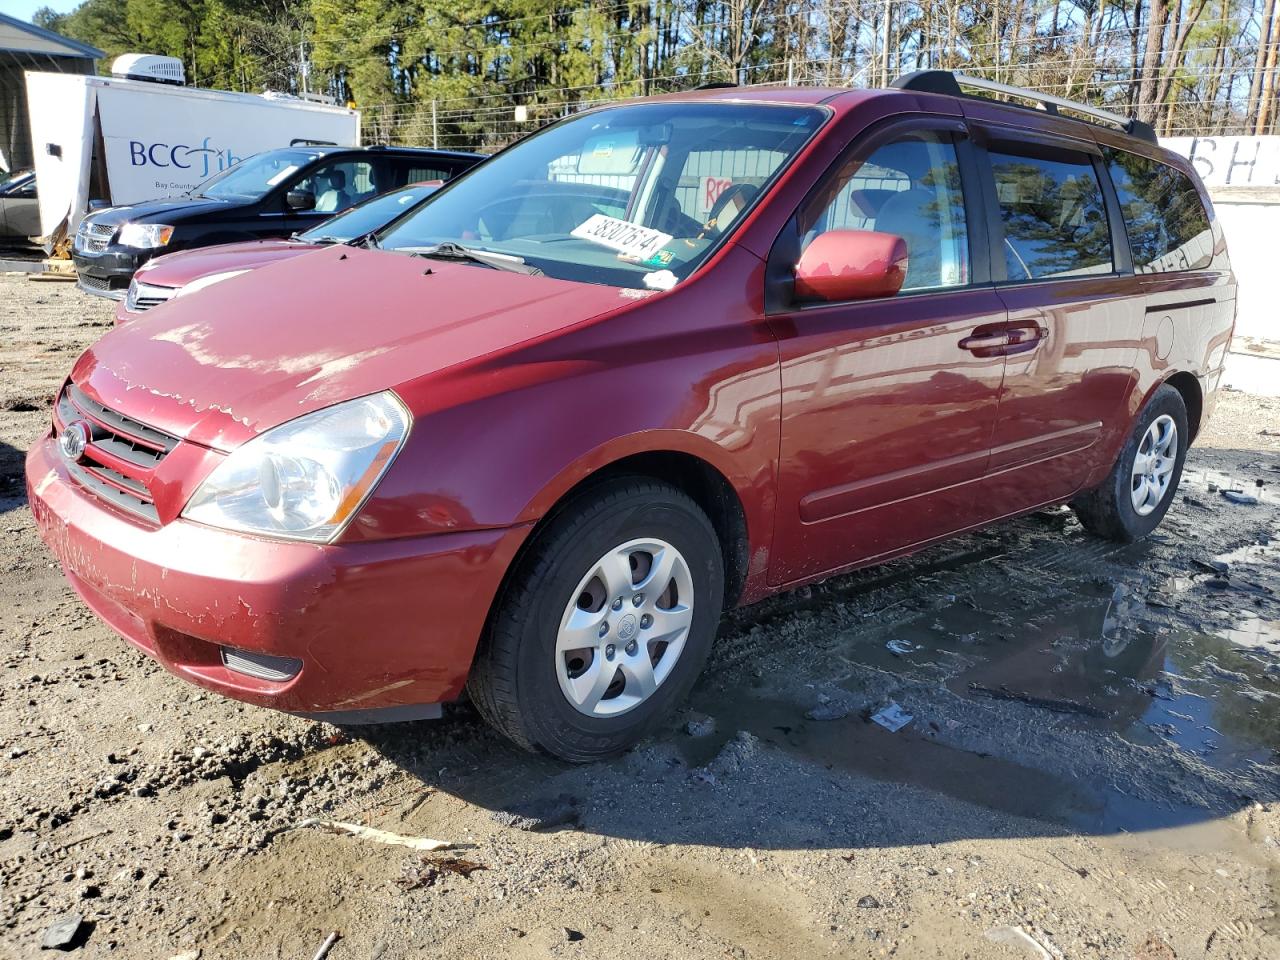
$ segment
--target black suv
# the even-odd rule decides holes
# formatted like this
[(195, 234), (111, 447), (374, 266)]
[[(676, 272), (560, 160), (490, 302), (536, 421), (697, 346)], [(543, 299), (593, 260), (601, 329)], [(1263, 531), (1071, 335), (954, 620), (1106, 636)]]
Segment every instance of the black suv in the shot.
[(359, 201), (415, 182), (450, 179), (485, 158), (480, 154), (422, 149), (385, 147), (356, 148), (296, 146), (257, 153), (202, 183), (188, 194), (100, 210), (85, 217), (76, 233), (72, 253), (82, 290), (118, 299), (124, 297), (134, 272), (152, 256), (184, 249), (245, 240), (286, 236), (310, 228)]

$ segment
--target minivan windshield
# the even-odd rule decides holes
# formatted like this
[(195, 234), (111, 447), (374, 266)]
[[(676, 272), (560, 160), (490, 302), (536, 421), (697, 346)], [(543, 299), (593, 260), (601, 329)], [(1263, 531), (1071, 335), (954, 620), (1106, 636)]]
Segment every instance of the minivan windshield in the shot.
[[(746, 210), (824, 121), (827, 111), (815, 107), (717, 102), (664, 102), (623, 106), (588, 113), (556, 124), (485, 161), (375, 238), (379, 248), (428, 256), (442, 256), (483, 269), (510, 257), (555, 278), (642, 289), (668, 289), (689, 275), (740, 222)], [(464, 260), (464, 252), (482, 255)]]
[(319, 157), (320, 153), (313, 151), (293, 149), (267, 151), (247, 158), (196, 186), (190, 195), (197, 197), (228, 200), (256, 200), (299, 170)]
[(403, 189), (376, 196), (360, 203), (304, 232), (297, 234), (296, 239), (307, 243), (346, 242), (365, 236), (411, 209), (438, 187), (432, 184), (417, 184)]

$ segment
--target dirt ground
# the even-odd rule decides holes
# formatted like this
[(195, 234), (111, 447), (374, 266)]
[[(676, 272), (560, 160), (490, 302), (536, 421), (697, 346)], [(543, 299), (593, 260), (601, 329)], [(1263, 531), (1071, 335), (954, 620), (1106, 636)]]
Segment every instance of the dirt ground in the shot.
[[(66, 914), (80, 915), (74, 957), (311, 958), (332, 931), (340, 934), (330, 960), (414, 958), (1112, 958), (1278, 958), (1280, 943), (1280, 400), (1228, 392), (1191, 456), (1178, 501), (1155, 537), (1127, 549), (1090, 539), (1066, 511), (1043, 512), (726, 616), (709, 669), (688, 708), (663, 734), (613, 763), (573, 768), (522, 754), (488, 731), (465, 704), (435, 722), (342, 730), (224, 701), (171, 677), (112, 634), (78, 601), (36, 536), (24, 498), (21, 453), (47, 425), (49, 399), (81, 349), (107, 330), (111, 307), (63, 285), (0, 275), (0, 946), (0, 958), (39, 957), (47, 929)], [(321, 817), (458, 844), (442, 856), (481, 865), (468, 875), (410, 850), (302, 824)], [(869, 718), (893, 702), (913, 719), (894, 733)], [(1225, 485), (1262, 491), (1259, 506), (1236, 506), (1219, 495)]]

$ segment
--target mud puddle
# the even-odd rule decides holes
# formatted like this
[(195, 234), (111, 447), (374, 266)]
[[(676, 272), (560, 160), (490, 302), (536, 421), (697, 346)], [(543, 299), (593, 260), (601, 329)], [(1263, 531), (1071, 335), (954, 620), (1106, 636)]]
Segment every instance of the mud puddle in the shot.
[[(943, 690), (953, 695), (955, 705), (993, 703), (1018, 711), (1017, 725), (1066, 727), (1091, 737), (1114, 735), (1132, 746), (1184, 751), (1188, 764), (1226, 773), (1273, 765), (1280, 759), (1280, 624), (1249, 611), (1202, 630), (1163, 624), (1161, 614), (1171, 592), (1162, 578), (1141, 575), (1121, 583), (1102, 576), (1038, 585), (1035, 576), (1003, 580), (1004, 588), (943, 597), (938, 607), (883, 627), (850, 631), (830, 652), (828, 664), (836, 673), (819, 684), (706, 693), (695, 699), (695, 709), (716, 718), (718, 736), (684, 741), (685, 760), (694, 766), (708, 762), (735, 731), (746, 730), (763, 743), (838, 770), (919, 787), (995, 810), (1093, 833), (1166, 829), (1205, 821), (1207, 810), (1148, 791), (1146, 797), (1103, 780), (1092, 782), (1056, 769), (1053, 756), (995, 756), (952, 734), (962, 722), (947, 718)], [(943, 706), (893, 734), (872, 722), (871, 715), (904, 688)], [(1209, 584), (1224, 568), (1206, 566), (1189, 574), (1181, 591), (1218, 590)], [(835, 690), (837, 705), (815, 711), (835, 719), (817, 719), (804, 690)], [(1232, 567), (1261, 556), (1258, 549), (1232, 554), (1221, 562)], [(851, 706), (839, 709), (840, 692), (848, 692)]]
[[(991, 756), (956, 749), (933, 739), (931, 729), (908, 728), (893, 734), (873, 724), (864, 710), (835, 722), (809, 720), (795, 702), (738, 696), (703, 698), (695, 705), (715, 718), (725, 732), (745, 730), (765, 744), (819, 763), (831, 770), (861, 774), (877, 780), (916, 786), (1005, 813), (1066, 824), (1078, 810), (1100, 810), (1100, 802), (1072, 782), (1046, 772)], [(701, 766), (712, 760), (725, 745), (729, 737), (719, 735), (703, 739), (681, 741), (681, 754), (690, 766)]]

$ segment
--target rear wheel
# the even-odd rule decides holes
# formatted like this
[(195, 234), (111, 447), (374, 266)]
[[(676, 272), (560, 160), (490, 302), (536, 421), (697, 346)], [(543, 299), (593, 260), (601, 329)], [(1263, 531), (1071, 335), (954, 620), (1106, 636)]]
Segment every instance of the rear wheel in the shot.
[(1171, 504), (1180, 480), (1189, 441), (1186, 407), (1181, 394), (1173, 387), (1164, 384), (1157, 390), (1139, 414), (1131, 434), (1107, 479), (1096, 489), (1078, 498), (1072, 505), (1084, 527), (1092, 533), (1120, 542), (1131, 542), (1147, 535), (1158, 525)]
[(625, 479), (600, 484), (570, 501), (537, 537), (498, 602), (468, 682), (470, 696), (487, 721), (520, 745), (580, 763), (616, 755), (649, 733), (686, 696), (706, 660), (719, 621), (723, 599), (723, 560), (713, 527), (698, 505), (677, 489), (649, 479)]

